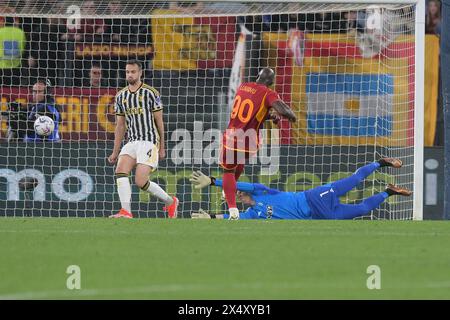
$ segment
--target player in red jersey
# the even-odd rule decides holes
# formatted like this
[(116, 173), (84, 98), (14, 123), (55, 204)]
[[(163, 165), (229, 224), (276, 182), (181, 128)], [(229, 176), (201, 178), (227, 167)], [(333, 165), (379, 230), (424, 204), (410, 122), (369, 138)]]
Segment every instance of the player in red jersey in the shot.
[(223, 136), (222, 146), (220, 160), (220, 166), (224, 169), (223, 180), (223, 188), (230, 215), (230, 219), (239, 219), (239, 212), (236, 205), (236, 183), (244, 168), (244, 164), (249, 158), (257, 153), (260, 143), (259, 130), (265, 120), (272, 119), (278, 121), (280, 116), (286, 118), (292, 122), (296, 122), (296, 116), (287, 104), (283, 102), (277, 93), (269, 88), (273, 83), (275, 78), (275, 74), (273, 70), (269, 68), (263, 68), (260, 72), (255, 82), (244, 83), (240, 85), (235, 97), (228, 127)]

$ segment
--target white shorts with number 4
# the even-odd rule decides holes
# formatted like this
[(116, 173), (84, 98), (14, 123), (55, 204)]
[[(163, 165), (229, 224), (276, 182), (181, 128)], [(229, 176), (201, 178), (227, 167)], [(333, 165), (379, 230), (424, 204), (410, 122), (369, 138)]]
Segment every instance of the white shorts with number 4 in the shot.
[(152, 167), (154, 171), (158, 167), (159, 153), (159, 148), (150, 141), (133, 141), (125, 144), (122, 149), (119, 156), (124, 155), (128, 155), (134, 159), (136, 159), (137, 164), (143, 164)]

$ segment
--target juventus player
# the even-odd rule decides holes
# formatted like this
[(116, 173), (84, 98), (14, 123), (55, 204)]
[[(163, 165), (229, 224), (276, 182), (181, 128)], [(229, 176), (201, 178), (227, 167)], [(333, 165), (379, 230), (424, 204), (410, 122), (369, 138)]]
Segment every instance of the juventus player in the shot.
[[(119, 196), (122, 207), (118, 213), (110, 216), (110, 218), (132, 218), (131, 207), (131, 185), (129, 179), (130, 172), (136, 167), (135, 183), (141, 189), (152, 194), (166, 204), (164, 208), (170, 218), (177, 218), (178, 199), (174, 196), (170, 196), (157, 184), (149, 180), (150, 173), (157, 169), (159, 159), (164, 159), (166, 155), (165, 150), (163, 114), (160, 95), (156, 89), (142, 82), (142, 64), (136, 60), (129, 60), (126, 65), (126, 78), (128, 86), (119, 91), (115, 98), (115, 108), (116, 122), (114, 146), (113, 153), (107, 158), (110, 164), (117, 163), (115, 172)], [(129, 140), (120, 151), (120, 147), (124, 137), (126, 131)]]

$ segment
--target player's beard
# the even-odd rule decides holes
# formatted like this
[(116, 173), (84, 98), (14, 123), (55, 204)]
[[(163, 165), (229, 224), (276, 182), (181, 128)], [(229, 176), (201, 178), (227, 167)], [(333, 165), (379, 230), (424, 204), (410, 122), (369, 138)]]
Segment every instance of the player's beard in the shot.
[(129, 86), (130, 85), (136, 85), (134, 84), (138, 83), (139, 79), (136, 79), (132, 80), (127, 80)]

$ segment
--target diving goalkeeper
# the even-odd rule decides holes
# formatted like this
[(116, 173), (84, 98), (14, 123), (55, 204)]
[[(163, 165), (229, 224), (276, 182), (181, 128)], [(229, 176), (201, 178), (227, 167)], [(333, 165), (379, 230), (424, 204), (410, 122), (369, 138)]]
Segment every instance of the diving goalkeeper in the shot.
[[(401, 160), (393, 158), (383, 158), (378, 161), (366, 165), (360, 168), (353, 174), (346, 178), (302, 192), (285, 192), (269, 188), (261, 184), (240, 182), (237, 183), (238, 197), (243, 204), (251, 206), (245, 211), (239, 214), (239, 219), (351, 219), (368, 214), (372, 210), (380, 206), (391, 195), (411, 196), (412, 192), (404, 188), (389, 184), (385, 190), (366, 199), (360, 203), (353, 205), (341, 204), (338, 199), (354, 188), (368, 176), (381, 167), (390, 167), (399, 168), (403, 165)], [(190, 179), (195, 188), (199, 189), (210, 185), (222, 187), (222, 180), (207, 176), (198, 171), (193, 173)], [(222, 219), (230, 219), (228, 214), (211, 215), (201, 209), (197, 212), (192, 214), (192, 218), (209, 219), (213, 218)]]

